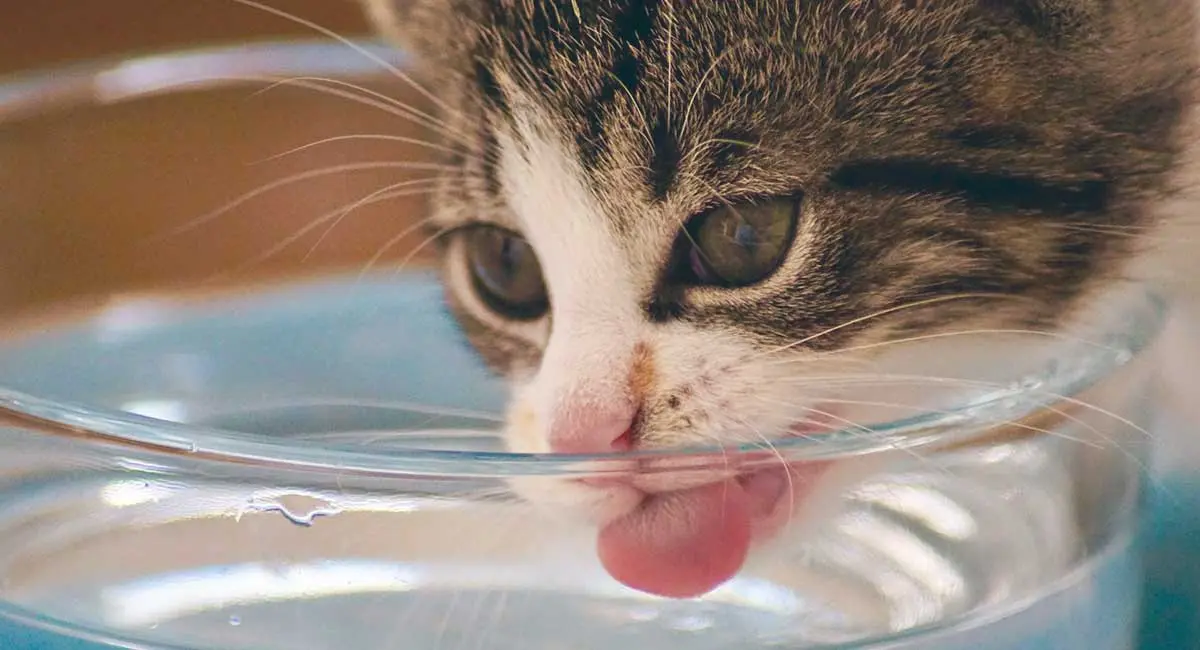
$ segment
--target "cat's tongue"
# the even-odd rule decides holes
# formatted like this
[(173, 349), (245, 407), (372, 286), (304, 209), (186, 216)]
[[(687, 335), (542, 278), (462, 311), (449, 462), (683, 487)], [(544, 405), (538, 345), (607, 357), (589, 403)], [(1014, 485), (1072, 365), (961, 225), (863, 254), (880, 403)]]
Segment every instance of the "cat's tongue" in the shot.
[(786, 480), (781, 470), (778, 477), (765, 474), (748, 479), (733, 479), (675, 492), (652, 495), (636, 510), (609, 524), (601, 530), (598, 541), (599, 558), (611, 576), (629, 587), (664, 597), (685, 598), (702, 595), (728, 580), (738, 572), (747, 556), (756, 522), (770, 514), (779, 499)]

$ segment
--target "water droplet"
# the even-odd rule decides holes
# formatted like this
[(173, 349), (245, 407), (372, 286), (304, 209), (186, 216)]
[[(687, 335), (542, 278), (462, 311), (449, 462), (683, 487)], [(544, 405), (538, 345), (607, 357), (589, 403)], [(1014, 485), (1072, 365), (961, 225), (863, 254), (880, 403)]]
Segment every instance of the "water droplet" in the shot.
[(248, 510), (259, 512), (278, 512), (292, 523), (303, 526), (311, 526), (318, 517), (337, 515), (343, 510), (332, 502), (319, 496), (300, 493), (283, 493), (281, 494), (263, 494), (255, 495), (247, 505)]
[(236, 615), (230, 615), (228, 621), (231, 626), (241, 626), (241, 620), (240, 616)]

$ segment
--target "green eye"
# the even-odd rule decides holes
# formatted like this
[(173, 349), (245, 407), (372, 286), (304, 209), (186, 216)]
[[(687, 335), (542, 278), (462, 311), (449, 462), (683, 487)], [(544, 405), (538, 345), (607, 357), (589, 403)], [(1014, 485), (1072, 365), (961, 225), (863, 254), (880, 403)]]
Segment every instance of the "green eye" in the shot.
[(691, 283), (732, 287), (748, 286), (766, 278), (782, 264), (794, 238), (799, 212), (800, 198), (788, 197), (764, 202), (722, 206), (693, 218), (687, 227), (685, 247), (688, 253), (682, 263), (686, 265), (683, 274)]
[(518, 320), (533, 320), (545, 314), (549, 306), (548, 296), (537, 257), (528, 242), (516, 233), (493, 226), (477, 226), (469, 229), (465, 235), (465, 242), (468, 268), (476, 292), (489, 308), (506, 317)]

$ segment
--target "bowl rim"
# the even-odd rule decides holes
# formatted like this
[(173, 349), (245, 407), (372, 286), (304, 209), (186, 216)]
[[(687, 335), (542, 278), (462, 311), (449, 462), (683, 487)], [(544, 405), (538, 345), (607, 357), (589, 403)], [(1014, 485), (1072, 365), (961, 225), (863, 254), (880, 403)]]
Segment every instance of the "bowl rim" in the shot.
[(108, 105), (172, 93), (228, 88), (240, 84), (294, 82), (298, 78), (319, 78), (323, 76), (358, 77), (391, 72), (396, 75), (413, 64), (408, 54), (377, 39), (268, 39), (110, 56), (70, 63), (40, 67), (0, 75), (0, 124), (6, 124), (53, 110)]
[[(302, 471), (335, 472), (340, 475), (387, 476), (498, 477), (536, 475), (577, 475), (627, 471), (630, 459), (668, 457), (707, 464), (731, 450), (714, 447), (640, 451), (630, 454), (562, 455), (406, 449), (402, 452), (365, 451), (345, 446), (318, 444), (164, 421), (129, 413), (49, 400), (0, 386), (0, 425), (9, 424), (57, 436), (97, 440), (149, 452), (213, 462)], [(376, 40), (287, 39), (259, 41), (112, 58), (0, 77), (0, 126), (57, 110), (111, 105), (169, 93), (219, 89), (246, 83), (262, 83), (300, 76), (361, 77), (410, 65), (409, 56)], [(1150, 345), (1166, 322), (1167, 301), (1147, 287), (1135, 286), (1116, 326), (1105, 332), (1111, 344), (1064, 345), (1064, 358), (1087, 361), (1086, 368), (1070, 377), (1059, 376), (1060, 368), (1048, 368), (1025, 375), (1019, 382), (950, 410), (926, 413), (867, 427), (841, 430), (815, 440), (799, 437), (777, 442), (777, 451), (799, 460), (818, 460), (973, 440), (995, 428), (995, 420), (980, 422), (987, 413), (1025, 414), (1082, 392), (1130, 361)], [(1034, 397), (1026, 388), (1032, 380), (1052, 389)], [(191, 307), (224, 295), (210, 291), (199, 300), (185, 300)], [(732, 451), (762, 454), (761, 444), (746, 444)], [(1104, 348), (1089, 355), (1078, 350)], [(273, 286), (295, 286), (285, 282)]]

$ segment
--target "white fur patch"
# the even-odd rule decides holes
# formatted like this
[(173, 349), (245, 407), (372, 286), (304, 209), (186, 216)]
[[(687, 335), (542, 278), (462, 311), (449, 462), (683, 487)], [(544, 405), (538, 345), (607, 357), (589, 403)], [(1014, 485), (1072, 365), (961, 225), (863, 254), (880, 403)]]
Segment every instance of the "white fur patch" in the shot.
[(518, 133), (500, 133), (499, 179), (522, 232), (538, 254), (551, 302), (552, 329), (538, 374), (516, 394), (517, 408), (528, 408), (535, 416), (522, 421), (533, 430), (510, 430), (510, 444), (516, 451), (548, 452), (546, 424), (570, 409), (602, 406), (611, 401), (630, 399), (627, 381), (635, 347), (645, 332), (638, 311), (638, 297), (617, 241), (606, 226), (608, 220), (589, 189), (575, 159), (549, 124), (538, 120), (535, 112), (514, 104), (514, 119)]

